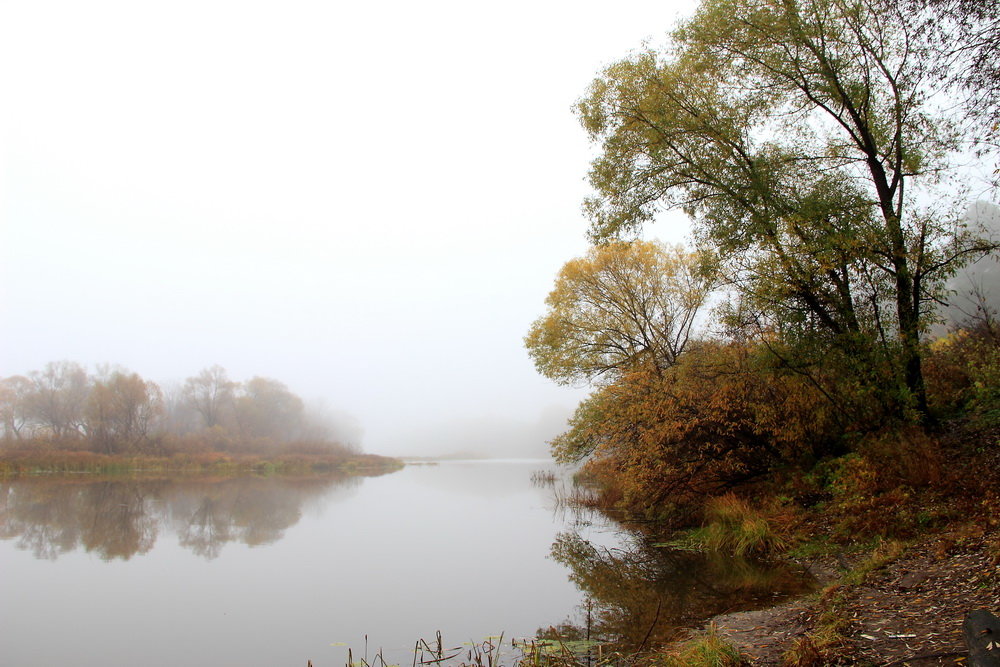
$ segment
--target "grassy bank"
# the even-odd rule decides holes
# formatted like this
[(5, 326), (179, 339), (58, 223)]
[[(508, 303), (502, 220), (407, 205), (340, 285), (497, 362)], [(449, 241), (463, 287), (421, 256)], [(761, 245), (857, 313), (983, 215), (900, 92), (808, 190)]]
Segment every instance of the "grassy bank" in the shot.
[[(819, 461), (814, 466), (775, 475), (705, 501), (699, 525), (667, 532), (670, 544), (801, 563), (817, 574), (821, 586), (817, 593), (791, 603), (750, 613), (727, 614), (713, 619), (706, 636), (661, 648), (667, 662), (682, 654), (690, 665), (781, 665), (787, 667), (815, 667), (829, 665), (960, 664), (967, 652), (960, 631), (965, 612), (977, 608), (1000, 611), (1000, 429), (985, 420), (966, 417), (952, 421), (916, 442), (908, 432), (885, 433), (871, 438), (848, 454)], [(715, 646), (710, 658), (692, 658), (691, 646)]]
[(0, 476), (79, 474), (128, 475), (137, 474), (224, 475), (254, 474), (258, 475), (281, 474), (322, 474), (338, 471), (350, 474), (379, 474), (400, 469), (403, 465), (398, 459), (370, 454), (333, 453), (329, 454), (282, 454), (271, 456), (211, 452), (174, 454), (166, 456), (137, 455), (133, 456), (109, 455), (83, 451), (47, 451), (15, 450), (0, 452)]

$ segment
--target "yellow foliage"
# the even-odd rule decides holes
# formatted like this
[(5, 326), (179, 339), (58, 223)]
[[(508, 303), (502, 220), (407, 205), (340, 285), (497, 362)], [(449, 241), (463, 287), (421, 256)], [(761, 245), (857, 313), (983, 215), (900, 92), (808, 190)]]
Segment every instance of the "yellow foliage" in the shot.
[(704, 256), (679, 247), (644, 241), (610, 243), (592, 248), (586, 256), (568, 261), (559, 273), (555, 286), (546, 300), (547, 313), (534, 322), (523, 341), (540, 373), (561, 383), (612, 381), (624, 374), (643, 366), (664, 368), (673, 364), (686, 346), (697, 314), (711, 286), (710, 270)]

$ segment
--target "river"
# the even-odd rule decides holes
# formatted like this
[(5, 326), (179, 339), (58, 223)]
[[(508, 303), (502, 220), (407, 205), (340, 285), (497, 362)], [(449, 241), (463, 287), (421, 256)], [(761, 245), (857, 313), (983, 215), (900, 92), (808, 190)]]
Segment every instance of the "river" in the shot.
[(245, 665), (344, 666), (350, 646), (355, 659), (380, 653), (388, 663), (411, 665), (414, 642), (442, 632), (448, 647), (497, 635), (527, 639), (552, 626), (562, 626), (563, 633), (615, 636), (635, 643), (668, 635), (677, 624), (694, 623), (708, 614), (770, 601), (802, 590), (802, 575), (652, 547), (640, 537), (599, 514), (580, 514), (562, 509), (551, 486), (532, 482), (532, 472), (554, 469), (549, 462), (515, 460), (414, 465), (380, 477), (307, 478), (157, 479), (31, 478), (0, 483), (0, 665)]

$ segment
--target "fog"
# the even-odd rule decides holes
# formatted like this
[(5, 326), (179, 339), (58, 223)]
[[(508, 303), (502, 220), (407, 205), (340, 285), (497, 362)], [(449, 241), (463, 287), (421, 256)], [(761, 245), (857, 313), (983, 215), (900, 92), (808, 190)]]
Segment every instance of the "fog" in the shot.
[[(956, 272), (946, 283), (946, 303), (939, 307), (938, 312), (942, 321), (933, 329), (933, 333), (941, 334), (960, 326), (969, 326), (988, 321), (995, 323), (1000, 315), (1000, 256), (994, 253), (977, 259)], [(978, 236), (995, 244), (1000, 242), (1000, 207), (985, 201), (977, 201), (970, 208), (965, 217), (970, 231)]]
[[(613, 7), (595, 2), (472, 4), (446, 1), (374, 3), (181, 1), (164, 2), (9, 0), (0, 8), (0, 83), (4, 92), (0, 154), (0, 376), (25, 373), (56, 360), (118, 364), (166, 387), (217, 363), (238, 381), (258, 376), (278, 379), (310, 403), (321, 402), (362, 435), (365, 450), (388, 454), (543, 452), (584, 390), (558, 387), (536, 375), (520, 343), (562, 263), (586, 249), (580, 206), (591, 149), (570, 108), (602, 66), (661, 36), (694, 2), (626, 0)], [(684, 224), (674, 217), (655, 233), (673, 241), (684, 236)]]

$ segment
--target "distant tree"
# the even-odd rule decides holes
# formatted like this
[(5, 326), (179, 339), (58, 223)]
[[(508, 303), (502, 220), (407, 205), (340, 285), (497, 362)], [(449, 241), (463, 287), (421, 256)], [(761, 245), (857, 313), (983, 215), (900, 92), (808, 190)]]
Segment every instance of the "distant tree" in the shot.
[(277, 442), (294, 440), (299, 436), (303, 425), (303, 402), (282, 383), (276, 380), (260, 377), (255, 377), (242, 385), (240, 394), (235, 401), (235, 412), (240, 434), (245, 438), (265, 439)]
[(209, 428), (223, 425), (223, 419), (232, 411), (237, 384), (229, 380), (226, 370), (217, 364), (203, 370), (196, 376), (188, 378), (185, 382), (183, 392), (190, 406), (200, 414), (204, 427)]
[(31, 391), (25, 398), (27, 413), (34, 424), (57, 439), (84, 436), (85, 410), (90, 388), (89, 378), (83, 367), (72, 361), (49, 362), (42, 371), (32, 371), (28, 377), (32, 384)]
[(162, 412), (162, 393), (155, 383), (144, 381), (138, 374), (116, 371), (106, 378), (95, 382), (91, 390), (86, 411), (88, 435), (96, 446), (106, 453), (113, 454), (135, 449), (145, 441), (155, 420)]
[(659, 370), (673, 365), (688, 341), (699, 310), (704, 303), (712, 284), (711, 269), (702, 254), (654, 242), (634, 241), (606, 243), (592, 248), (585, 257), (568, 261), (560, 271), (554, 288), (546, 300), (547, 313), (533, 323), (525, 339), (525, 344), (540, 373), (560, 383), (612, 381), (624, 372), (648, 364)]
[(161, 386), (163, 398), (163, 413), (160, 423), (163, 432), (177, 436), (183, 436), (194, 432), (201, 428), (202, 417), (194, 407), (185, 392), (184, 384), (180, 383), (172, 383)]
[(3, 430), (3, 439), (8, 440), (22, 440), (30, 416), (27, 410), (27, 399), (32, 389), (32, 384), (30, 380), (22, 375), (7, 377), (0, 381), (0, 420)]

